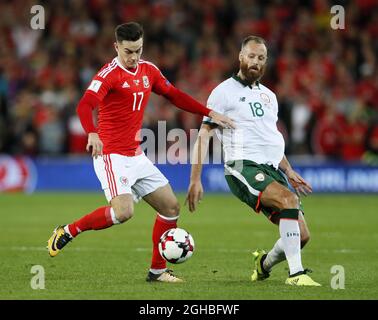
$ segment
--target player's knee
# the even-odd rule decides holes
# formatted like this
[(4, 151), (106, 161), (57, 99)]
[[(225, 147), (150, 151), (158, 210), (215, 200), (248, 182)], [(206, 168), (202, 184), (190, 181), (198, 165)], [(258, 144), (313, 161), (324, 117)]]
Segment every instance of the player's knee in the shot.
[(283, 209), (287, 209), (298, 208), (299, 202), (297, 195), (289, 191), (286, 191), (282, 194), (281, 199), (281, 210)]
[(123, 223), (132, 218), (133, 214), (133, 208), (128, 206), (124, 206), (120, 205), (115, 208), (113, 208), (117, 220), (121, 223)]
[(178, 201), (175, 201), (170, 207), (168, 211), (169, 211), (169, 216), (171, 217), (175, 217), (179, 215), (180, 211), (180, 205)]
[(161, 214), (168, 217), (175, 217), (179, 215), (180, 209), (180, 205), (178, 201), (176, 200), (166, 206), (166, 208), (159, 214)]

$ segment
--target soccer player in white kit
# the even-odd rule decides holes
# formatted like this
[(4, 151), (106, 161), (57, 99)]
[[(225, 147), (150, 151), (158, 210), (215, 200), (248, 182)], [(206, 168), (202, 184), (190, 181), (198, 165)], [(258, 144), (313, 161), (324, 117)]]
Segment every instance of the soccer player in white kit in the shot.
[[(284, 140), (276, 125), (278, 118), (278, 106), (276, 95), (270, 90), (259, 82), (265, 71), (267, 63), (267, 49), (264, 39), (254, 36), (249, 36), (243, 40), (241, 50), (239, 55), (240, 69), (237, 73), (217, 86), (212, 92), (208, 99), (208, 107), (226, 115), (233, 119), (236, 129), (232, 130), (219, 128), (209, 116), (204, 118), (193, 152), (191, 178), (186, 202), (188, 202), (190, 211), (195, 211), (198, 202), (203, 198), (203, 188), (201, 182), (202, 163), (208, 149), (209, 139), (214, 130), (223, 146), (225, 165), (225, 176), (229, 186), (234, 195), (258, 212), (262, 211), (273, 223), (278, 225), (280, 237), (271, 250), (267, 253), (263, 250), (253, 251), (254, 269), (251, 277), (252, 281), (263, 280), (269, 277), (272, 267), (282, 261), (287, 260), (290, 271), (285, 283), (290, 285), (303, 286), (321, 286), (307, 275), (309, 270), (303, 268), (301, 258), (301, 249), (309, 240), (309, 231), (304, 218), (298, 195), (312, 192), (312, 188), (299, 174), (294, 171), (284, 154)], [(288, 181), (297, 192), (289, 191)]]
[[(164, 96), (173, 104), (182, 109), (194, 113), (211, 116), (221, 126), (232, 127), (233, 123), (229, 118), (207, 108), (183, 92), (173, 86), (153, 63), (140, 59), (143, 48), (143, 29), (138, 23), (130, 22), (117, 26), (115, 33), (116, 42), (114, 46), (118, 56), (104, 66), (94, 77), (79, 103), (77, 110), (81, 123), (88, 135), (87, 150), (92, 152), (94, 168), (109, 205), (101, 207), (71, 223), (57, 227), (48, 241), (48, 250), (51, 257), (55, 257), (70, 241), (86, 230), (100, 230), (128, 221), (134, 214), (134, 201), (143, 198), (157, 213), (152, 235), (153, 245), (151, 266), (146, 281), (175, 282), (183, 281), (174, 275), (166, 267), (166, 261), (160, 255), (158, 248), (159, 238), (167, 229), (176, 228), (179, 214), (179, 204), (168, 181), (164, 176), (141, 151), (140, 144), (141, 140), (139, 136), (143, 121), (143, 115), (151, 92)], [(92, 110), (98, 107), (98, 126), (94, 125)]]

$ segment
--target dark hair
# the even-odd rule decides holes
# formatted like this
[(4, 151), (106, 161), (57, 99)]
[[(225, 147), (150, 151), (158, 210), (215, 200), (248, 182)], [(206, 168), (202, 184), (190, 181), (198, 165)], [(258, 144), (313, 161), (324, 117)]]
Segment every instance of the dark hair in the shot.
[(144, 31), (143, 32), (143, 27), (139, 24), (135, 22), (129, 22), (117, 26), (115, 29), (115, 38), (117, 42), (122, 42), (123, 40), (130, 41), (136, 41), (143, 37)]
[(243, 39), (241, 47), (243, 49), (245, 45), (251, 41), (253, 41), (259, 44), (264, 44), (267, 48), (266, 42), (262, 37), (250, 35), (250, 36), (247, 37)]

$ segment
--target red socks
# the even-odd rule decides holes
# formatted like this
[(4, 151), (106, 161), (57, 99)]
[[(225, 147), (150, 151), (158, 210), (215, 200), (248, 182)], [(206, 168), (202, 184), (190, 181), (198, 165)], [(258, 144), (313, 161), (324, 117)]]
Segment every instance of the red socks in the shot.
[(110, 209), (111, 209), (110, 205), (105, 207), (101, 207), (97, 209), (91, 213), (86, 215), (73, 223), (68, 225), (68, 228), (72, 237), (76, 237), (79, 233), (88, 230), (98, 230), (107, 228), (113, 225)]
[[(91, 213), (86, 215), (78, 220), (67, 226), (70, 233), (72, 237), (75, 237), (81, 232), (89, 230), (98, 230), (107, 228), (113, 225), (114, 223), (112, 219), (110, 206), (106, 206), (97, 209)], [(168, 218), (163, 216), (158, 213), (154, 224), (152, 237), (153, 243), (153, 251), (152, 256), (151, 269), (166, 269), (166, 260), (162, 258), (159, 252), (158, 246), (161, 235), (166, 231), (172, 228), (177, 228), (177, 221), (178, 217)]]
[(166, 231), (172, 228), (177, 228), (177, 221), (178, 217), (171, 218), (167, 218), (162, 216), (158, 213), (156, 217), (155, 223), (153, 229), (153, 233), (152, 237), (153, 243), (153, 252), (152, 256), (151, 269), (166, 269), (166, 259), (162, 258), (159, 252), (158, 246), (161, 235)]

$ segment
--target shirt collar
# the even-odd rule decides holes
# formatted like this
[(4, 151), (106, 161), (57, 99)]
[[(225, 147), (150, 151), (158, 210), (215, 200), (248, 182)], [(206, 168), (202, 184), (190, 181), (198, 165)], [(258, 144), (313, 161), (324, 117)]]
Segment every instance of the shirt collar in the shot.
[[(242, 79), (235, 73), (232, 76), (232, 78), (240, 83), (244, 86), (248, 86), (251, 90), (252, 89), (252, 85), (250, 85), (247, 81)], [(260, 89), (260, 85), (259, 87), (260, 82), (257, 80), (255, 83), (255, 84), (258, 88), (259, 89)]]
[(139, 65), (139, 61), (136, 68), (131, 70), (124, 67), (119, 60), (118, 55), (116, 58), (115, 56), (116, 63), (119, 67), (128, 73), (134, 75), (134, 77), (137, 73)]

